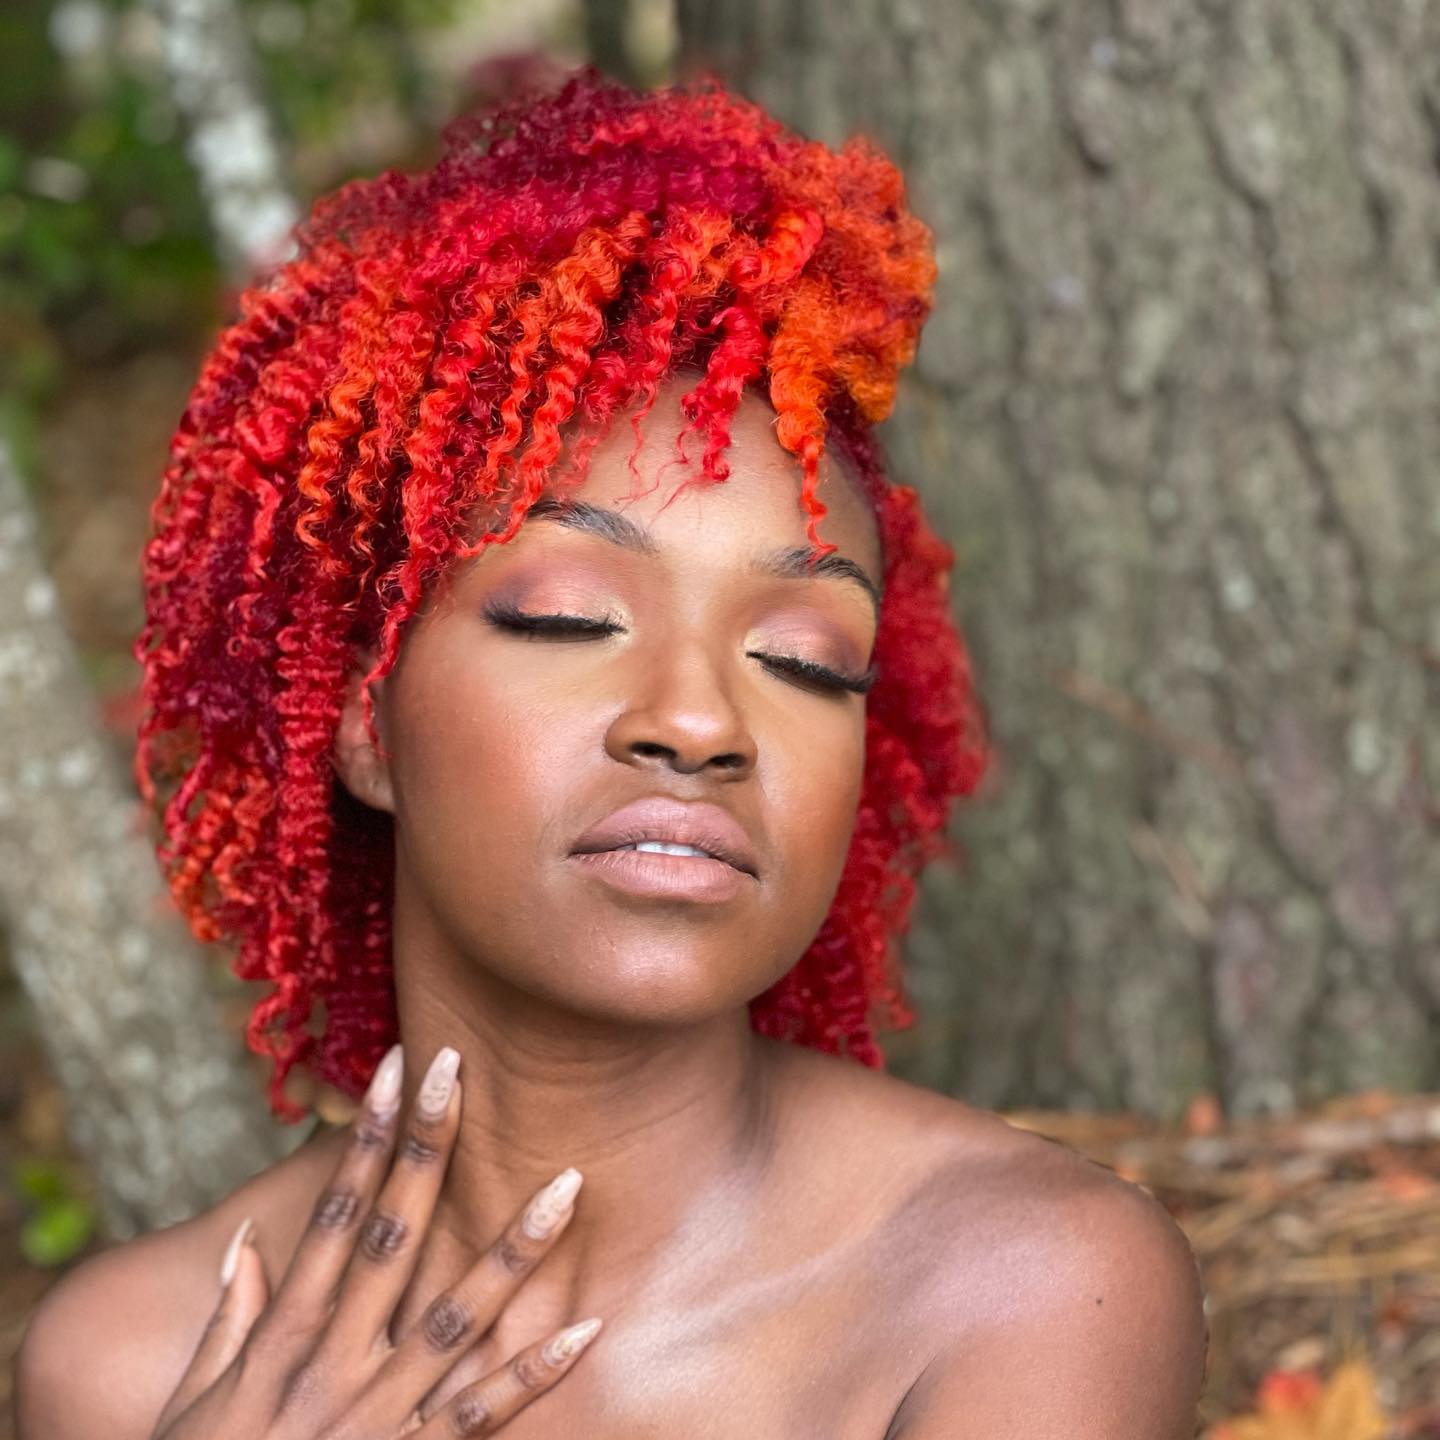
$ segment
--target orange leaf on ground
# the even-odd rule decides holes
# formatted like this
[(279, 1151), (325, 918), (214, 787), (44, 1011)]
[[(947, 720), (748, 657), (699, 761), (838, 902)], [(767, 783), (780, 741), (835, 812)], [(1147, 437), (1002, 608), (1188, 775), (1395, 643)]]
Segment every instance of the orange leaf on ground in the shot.
[(1431, 1198), (1436, 1188), (1435, 1180), (1420, 1171), (1398, 1167), (1385, 1170), (1378, 1177), (1379, 1188), (1391, 1198), (1408, 1203)]
[(1326, 1384), (1315, 1372), (1272, 1371), (1262, 1382), (1258, 1398), (1259, 1411), (1226, 1422), (1212, 1432), (1213, 1440), (1384, 1440), (1389, 1428), (1378, 1402), (1372, 1370), (1362, 1358), (1343, 1363)]
[(1209, 1092), (1202, 1092), (1191, 1099), (1186, 1109), (1183, 1124), (1185, 1132), (1192, 1136), (1208, 1136), (1220, 1133), (1225, 1126), (1225, 1115), (1217, 1096)]
[(1315, 1405), (1323, 1393), (1325, 1383), (1319, 1370), (1277, 1370), (1266, 1373), (1260, 1384), (1257, 1396), (1258, 1411), (1264, 1414), (1310, 1409)]

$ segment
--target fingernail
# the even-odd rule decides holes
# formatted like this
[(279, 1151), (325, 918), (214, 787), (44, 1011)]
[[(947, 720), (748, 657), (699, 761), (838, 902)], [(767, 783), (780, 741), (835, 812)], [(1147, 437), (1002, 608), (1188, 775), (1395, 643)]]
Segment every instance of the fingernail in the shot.
[(441, 1049), (433, 1059), (422, 1084), (417, 1100), (418, 1110), (429, 1119), (443, 1119), (451, 1096), (459, 1066), (460, 1056), (452, 1047), (446, 1046)]
[(572, 1166), (553, 1179), (533, 1198), (522, 1220), (522, 1232), (533, 1239), (543, 1239), (549, 1236), (570, 1211), (583, 1180), (581, 1173)]
[(398, 1108), (401, 1096), (403, 1075), (403, 1048), (397, 1042), (385, 1055), (375, 1070), (366, 1095), (366, 1104), (377, 1119), (385, 1120), (390, 1118)]
[(562, 1331), (545, 1344), (542, 1350), (542, 1355), (546, 1362), (552, 1365), (562, 1364), (585, 1348), (599, 1331), (603, 1322), (597, 1317), (581, 1322)]
[(223, 1256), (220, 1274), (222, 1289), (227, 1288), (233, 1280), (238, 1263), (239, 1252), (253, 1228), (253, 1220), (246, 1216), (232, 1237)]

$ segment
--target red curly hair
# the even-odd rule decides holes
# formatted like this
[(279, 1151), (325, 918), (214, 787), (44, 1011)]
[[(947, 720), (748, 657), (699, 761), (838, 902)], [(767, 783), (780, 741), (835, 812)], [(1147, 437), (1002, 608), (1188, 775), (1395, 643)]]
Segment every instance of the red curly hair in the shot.
[[(354, 802), (333, 771), (331, 747), (358, 649), (379, 654), (364, 687), (388, 672), (429, 584), (454, 561), (511, 537), (559, 468), (563, 426), (577, 432), (565, 473), (573, 484), (610, 421), (627, 412), (638, 430), (662, 380), (682, 365), (702, 372), (682, 401), (689, 434), (703, 441), (702, 481), (724, 480), (730, 421), (747, 387), (769, 398), (780, 443), (798, 458), (809, 537), (822, 552), (819, 461), (829, 435), (872, 499), (885, 557), (884, 596), (867, 707), (864, 788), (843, 875), (828, 916), (802, 959), (749, 1007), (756, 1031), (882, 1066), (871, 1024), (909, 1025), (895, 954), (923, 864), (941, 849), (951, 799), (974, 789), (987, 763), (986, 729), (945, 595), (951, 552), (928, 530), (913, 490), (888, 483), (870, 427), (891, 410), (898, 369), (912, 358), (935, 278), (929, 230), (905, 209), (903, 180), (885, 156), (859, 138), (835, 152), (797, 136), (712, 81), (641, 96), (584, 71), (555, 94), (460, 118), (445, 131), (444, 154), (429, 171), (356, 181), (321, 200), (297, 228), (298, 254), (239, 298), (239, 318), (215, 341), (175, 431), (144, 557), (146, 623), (133, 649), (145, 672), (135, 776), (162, 821), (158, 853), (174, 897), (198, 939), (236, 941), (235, 973), (268, 984), (246, 1027), (250, 1049), (273, 1058), (270, 1106), (283, 1121), (306, 1114), (282, 1089), (297, 1063), (353, 1098), (397, 1033), (390, 932), (394, 844), (390, 818)], [(476, 538), (472, 515), (500, 517)]]

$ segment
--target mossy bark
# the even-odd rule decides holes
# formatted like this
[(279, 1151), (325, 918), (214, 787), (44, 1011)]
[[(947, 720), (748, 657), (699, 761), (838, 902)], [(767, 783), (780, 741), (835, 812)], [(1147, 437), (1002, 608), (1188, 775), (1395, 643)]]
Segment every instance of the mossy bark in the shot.
[(0, 667), (5, 735), (0, 748), (0, 905), (14, 964), (39, 1022), (39, 1032), (65, 1094), (70, 1132), (95, 1177), (105, 1228), (113, 1240), (186, 1218), (282, 1154), (300, 1135), (280, 1132), (265, 1112), (260, 1084), (244, 1062), (240, 1040), (223, 1029), (215, 990), (163, 887), (135, 795), (104, 736), (95, 701), (61, 617), (56, 589), (44, 571), (30, 509), (5, 446), (0, 442)]
[(955, 603), (973, 649), (999, 752), (991, 783), (955, 824), (965, 863), (931, 878), (908, 958), (921, 1025), (888, 1045), (898, 1070), (983, 1103), (1121, 1106), (1168, 1115), (1204, 1089), (1245, 1113), (1366, 1086), (1435, 1087), (1440, 1046), (1440, 411), (1440, 64), (1440, 2), (1348, 0), (1022, 0), (954, 5), (944, 0), (680, 0), (683, 52), (818, 138), (870, 133), (897, 159), (938, 238), (939, 300), (887, 437), (896, 474), (919, 485), (956, 550)]
[[(238, 1037), (224, 1031), (217, 995), (163, 888), (133, 792), (106, 745), (94, 699), (61, 616), (56, 586), (43, 567), (31, 510), (6, 448), (0, 443), (0, 663), (6, 738), (0, 750), (0, 905), (13, 957), (65, 1096), (71, 1135), (92, 1169), (109, 1238), (118, 1239), (187, 1218), (296, 1145), (305, 1131), (278, 1128), (270, 1118)], [(188, 125), (188, 142), (225, 262), (238, 280), (284, 255), (297, 209), (284, 180), (237, 9), (227, 0), (151, 0), (160, 22), (175, 100)]]

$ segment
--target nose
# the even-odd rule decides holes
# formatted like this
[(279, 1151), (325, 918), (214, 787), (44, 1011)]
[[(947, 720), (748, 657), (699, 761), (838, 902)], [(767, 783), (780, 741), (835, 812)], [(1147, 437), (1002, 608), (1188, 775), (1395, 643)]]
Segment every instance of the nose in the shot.
[(673, 652), (662, 660), (637, 656), (638, 679), (627, 703), (606, 731), (606, 751), (613, 759), (630, 765), (687, 774), (703, 773), (730, 780), (744, 778), (753, 772), (757, 758), (756, 744), (741, 711), (725, 687), (713, 661), (698, 650), (678, 659)]

